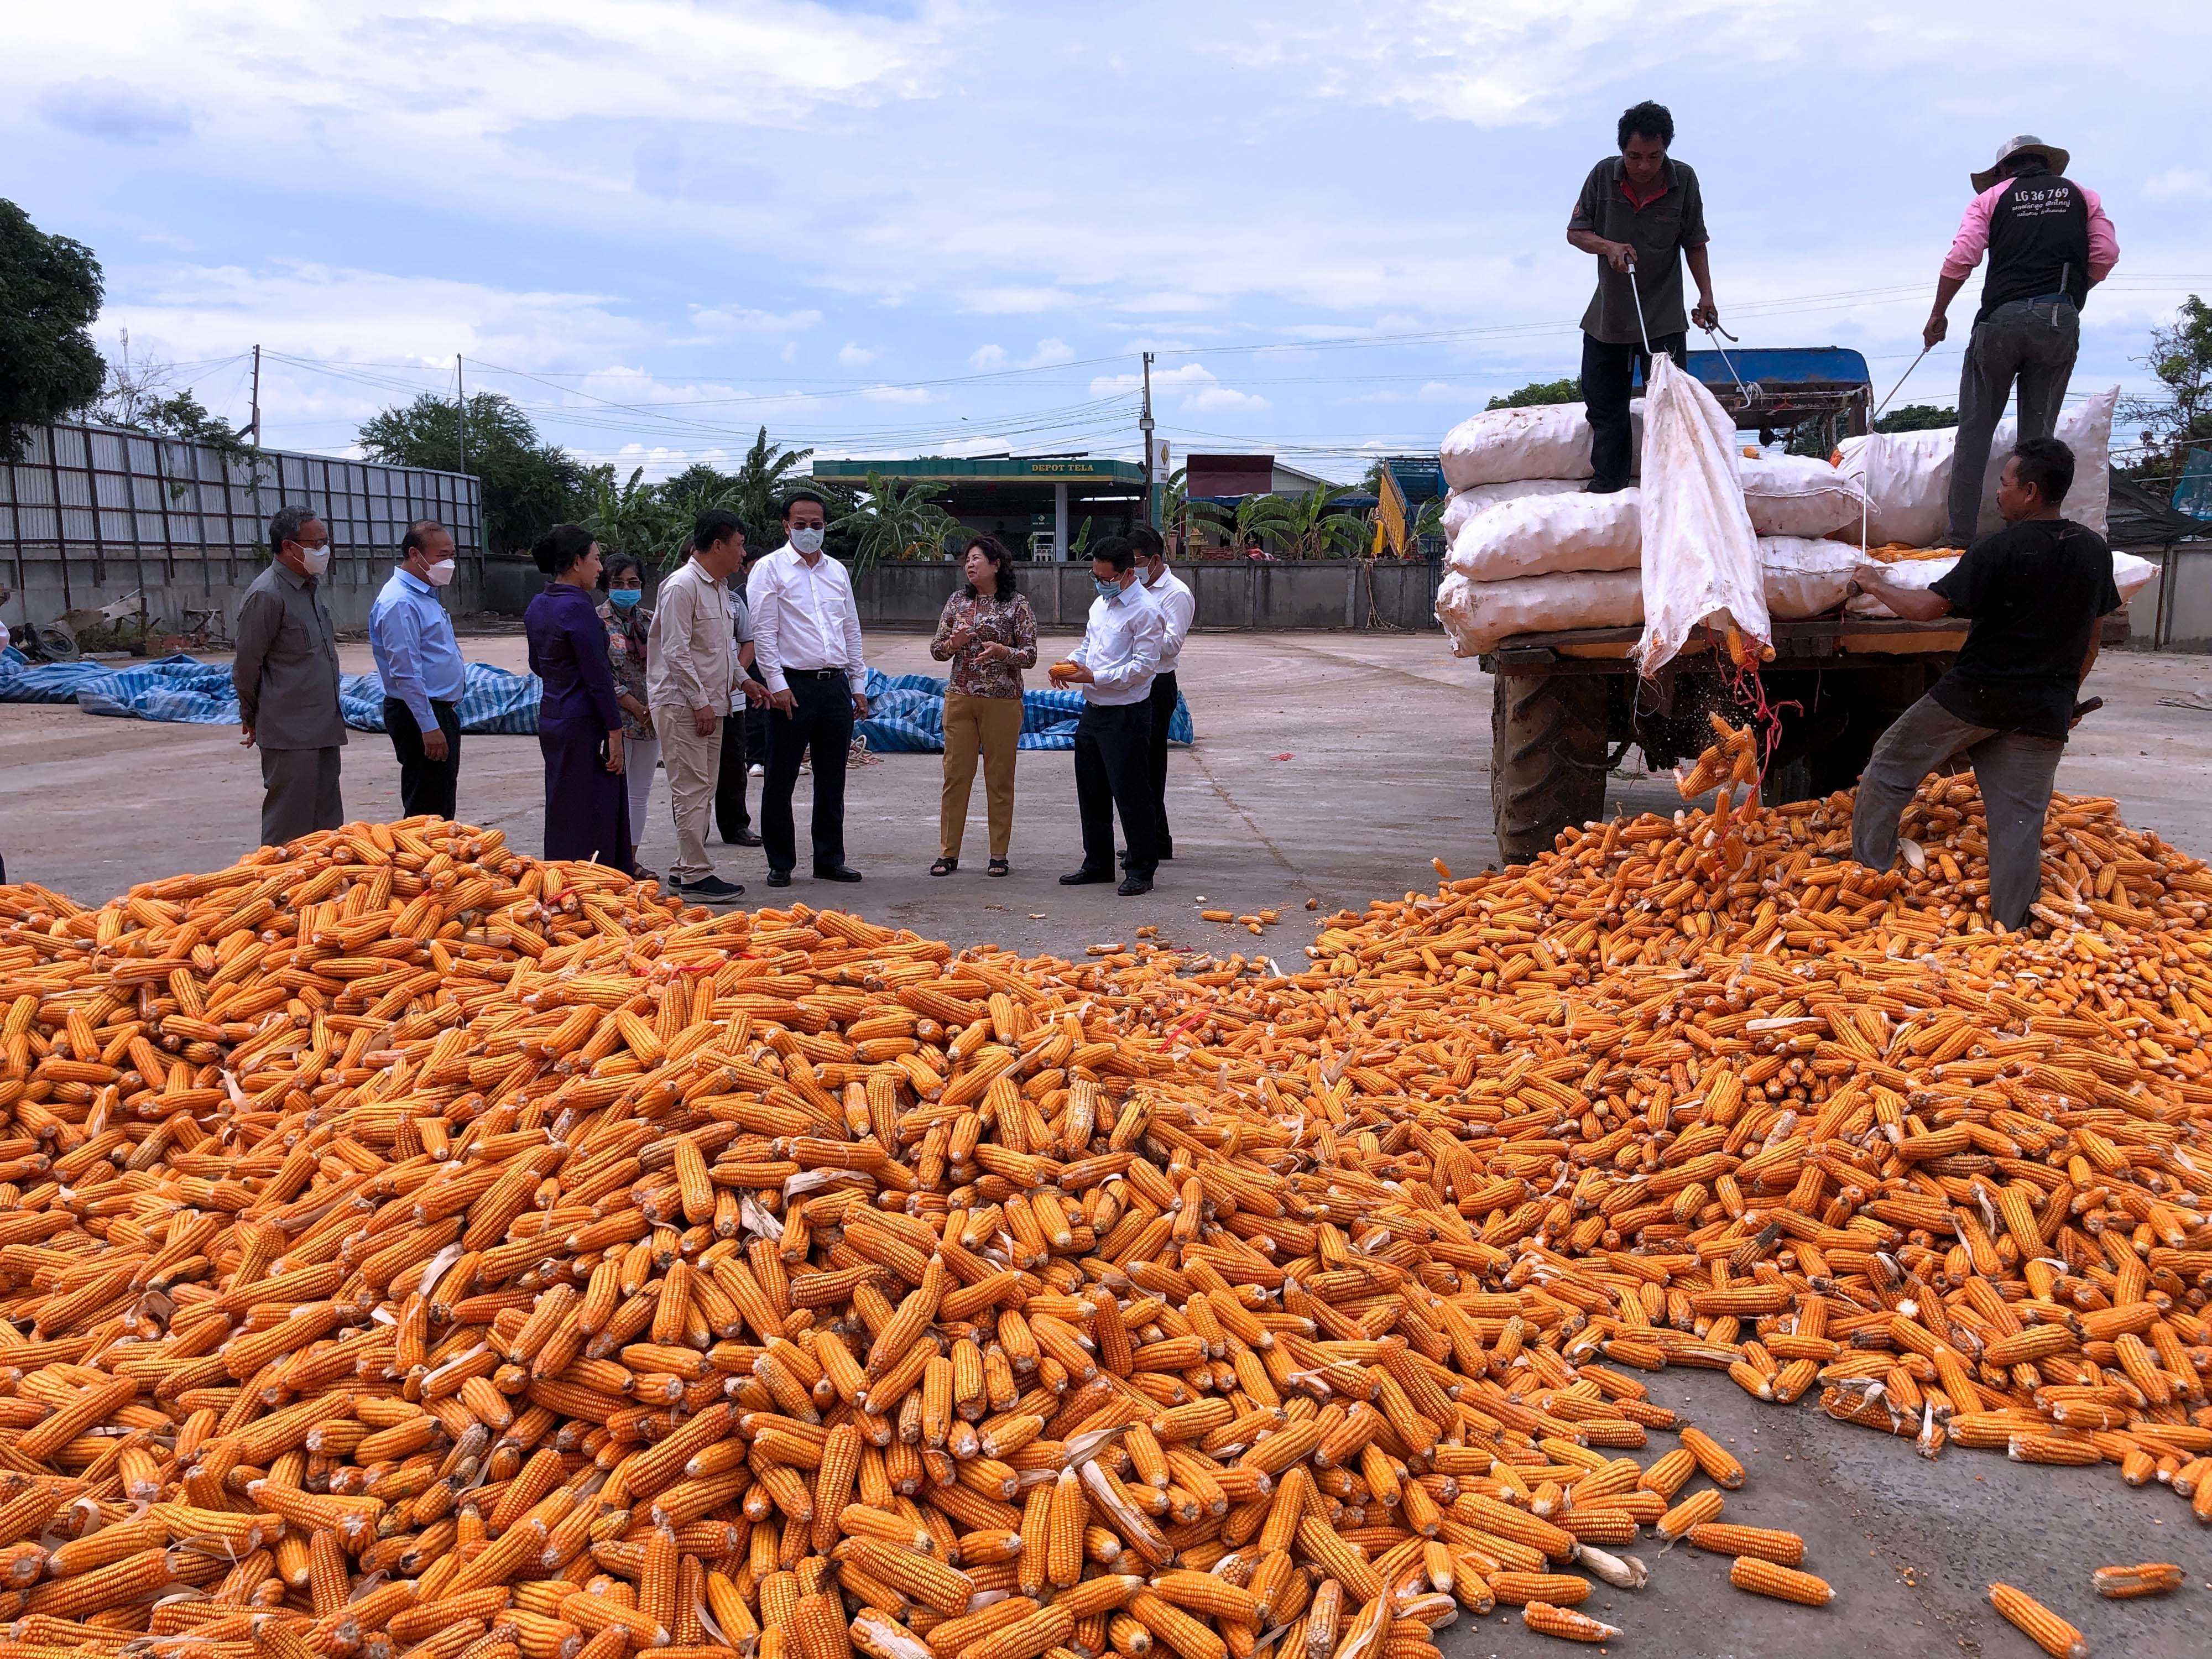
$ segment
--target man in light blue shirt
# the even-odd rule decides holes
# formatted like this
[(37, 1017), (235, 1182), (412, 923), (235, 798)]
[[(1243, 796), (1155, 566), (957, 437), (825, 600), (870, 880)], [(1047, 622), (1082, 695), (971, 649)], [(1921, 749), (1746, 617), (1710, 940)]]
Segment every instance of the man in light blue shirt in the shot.
[(400, 765), (402, 815), (454, 817), (461, 734), (457, 707), (464, 689), (464, 666), (453, 624), (437, 594), (454, 576), (454, 539), (441, 524), (425, 519), (410, 524), (401, 544), (401, 562), (376, 599), (371, 611), (370, 633), (375, 665), (385, 692), (384, 717)]

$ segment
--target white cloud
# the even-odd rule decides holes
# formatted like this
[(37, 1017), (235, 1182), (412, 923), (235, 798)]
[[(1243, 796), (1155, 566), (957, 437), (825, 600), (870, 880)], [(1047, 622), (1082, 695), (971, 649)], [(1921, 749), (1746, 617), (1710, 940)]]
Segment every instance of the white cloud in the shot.
[(1263, 396), (1240, 392), (1228, 387), (1216, 386), (1205, 387), (1181, 401), (1181, 409), (1195, 413), (1213, 413), (1231, 410), (1257, 411), (1273, 407), (1270, 401)]
[(2154, 176), (2142, 187), (2142, 194), (2152, 200), (2212, 199), (2212, 173), (2176, 167)]
[(837, 355), (839, 365), (850, 368), (864, 368), (875, 362), (884, 355), (882, 349), (862, 347), (856, 342), (848, 341), (841, 349)]
[[(1209, 386), (1217, 384), (1218, 377), (1199, 362), (1192, 362), (1165, 368), (1156, 366), (1151, 378), (1156, 393), (1165, 389)], [(1140, 373), (1095, 376), (1089, 384), (1090, 395), (1094, 398), (1111, 397), (1140, 390), (1144, 380)]]
[(809, 308), (781, 313), (739, 307), (708, 307), (694, 304), (687, 307), (691, 327), (702, 340), (719, 341), (747, 337), (790, 335), (811, 330), (823, 319), (821, 311)]
[(999, 285), (972, 289), (963, 296), (962, 309), (986, 315), (1011, 315), (1029, 314), (1072, 307), (1079, 302), (1076, 294), (1054, 286)]
[(1065, 341), (1054, 336), (1039, 341), (1032, 352), (1018, 361), (1012, 360), (1004, 348), (993, 342), (978, 348), (969, 356), (969, 365), (978, 371), (989, 372), (1010, 368), (1028, 370), (1049, 367), (1073, 361), (1077, 352)]

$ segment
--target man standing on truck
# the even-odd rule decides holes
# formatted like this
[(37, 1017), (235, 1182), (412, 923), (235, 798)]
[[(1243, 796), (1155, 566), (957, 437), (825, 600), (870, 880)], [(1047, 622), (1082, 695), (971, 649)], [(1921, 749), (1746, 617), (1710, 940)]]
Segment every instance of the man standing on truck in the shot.
[(1875, 595), (1900, 617), (1925, 622), (1955, 614), (1971, 619), (1968, 636), (1952, 668), (1888, 729), (1875, 749), (1858, 788), (1853, 822), (1853, 857), (1871, 870), (1887, 871), (1896, 853), (1900, 814), (1924, 775), (1962, 753), (1972, 763), (1985, 807), (1990, 915), (2008, 928), (2022, 927), (2039, 893), (2043, 830), (2057, 764), (2073, 722), (2075, 694), (2097, 658), (2100, 619), (2120, 607), (2110, 550), (2102, 537), (2059, 515), (2075, 468), (2066, 445), (2045, 436), (2022, 441), (2006, 460), (1996, 495), (2007, 526), (1972, 545), (1954, 569), (1923, 591), (1896, 585), (1879, 566), (1861, 572), (1851, 586)]
[(2103, 281), (2118, 263), (2116, 233), (2096, 194), (2063, 177), (2069, 152), (2023, 134), (2001, 146), (1992, 167), (1971, 175), (1975, 191), (1942, 270), (1923, 342), (1930, 349), (1948, 337), (1948, 308), (1986, 250), (1990, 260), (1982, 299), (1962, 362), (1958, 427), (1949, 491), (1950, 536), (1953, 545), (1968, 547), (1976, 532), (1992, 433), (2016, 380), (2019, 438), (2051, 438), (2078, 349), (2079, 313), (2090, 287)]
[[(1592, 434), (1590, 493), (1614, 493), (1626, 486), (1632, 464), (1631, 390), (1636, 368), (1649, 375), (1650, 353), (1662, 352), (1684, 362), (1689, 322), (1711, 330), (1719, 323), (1709, 270), (1707, 234), (1698, 182), (1692, 168), (1668, 157), (1674, 127), (1668, 108), (1648, 100), (1625, 111), (1617, 125), (1618, 155), (1596, 163), (1584, 181), (1565, 233), (1571, 246), (1597, 257), (1598, 287), (1583, 319), (1582, 390)], [(1698, 289), (1698, 304), (1685, 319), (1681, 265), (1686, 261)]]

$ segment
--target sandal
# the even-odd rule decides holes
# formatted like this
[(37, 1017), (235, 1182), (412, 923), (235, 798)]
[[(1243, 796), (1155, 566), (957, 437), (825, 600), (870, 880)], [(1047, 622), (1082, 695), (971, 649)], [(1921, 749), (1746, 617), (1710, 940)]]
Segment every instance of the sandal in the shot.
[(944, 877), (957, 870), (957, 858), (940, 857), (931, 866), (929, 873), (933, 877)]
[(994, 858), (989, 860), (987, 867), (987, 876), (1002, 878), (1010, 873), (1008, 860), (1004, 858)]

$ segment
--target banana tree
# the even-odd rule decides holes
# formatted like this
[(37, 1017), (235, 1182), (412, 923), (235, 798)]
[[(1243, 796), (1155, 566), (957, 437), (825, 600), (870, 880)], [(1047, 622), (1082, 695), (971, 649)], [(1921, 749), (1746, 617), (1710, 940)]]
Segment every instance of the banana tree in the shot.
[(1281, 496), (1255, 495), (1240, 500), (1229, 523), (1235, 549), (1242, 550), (1256, 540), (1261, 547), (1279, 550), (1293, 544), (1292, 508), (1289, 501)]
[(882, 560), (939, 556), (945, 538), (957, 529), (957, 521), (936, 503), (944, 487), (920, 481), (902, 483), (870, 471), (850, 510), (830, 526), (849, 535), (854, 570), (866, 570)]
[(1349, 511), (1338, 508), (1335, 504), (1352, 491), (1345, 486), (1321, 485), (1294, 497), (1280, 498), (1284, 509), (1281, 523), (1285, 541), (1293, 556), (1304, 559), (1317, 559), (1359, 551), (1363, 538), (1360, 520)]
[(604, 551), (623, 551), (658, 568), (667, 568), (678, 562), (691, 524), (665, 498), (658, 486), (643, 483), (641, 466), (634, 470), (626, 482), (617, 485), (614, 466), (605, 464), (591, 469), (582, 482), (580, 524), (590, 531)]
[(1178, 535), (1186, 551), (1190, 548), (1193, 537), (1224, 529), (1230, 517), (1218, 503), (1189, 498), (1187, 488), (1187, 468), (1176, 468), (1170, 474), (1163, 493), (1162, 523)]

